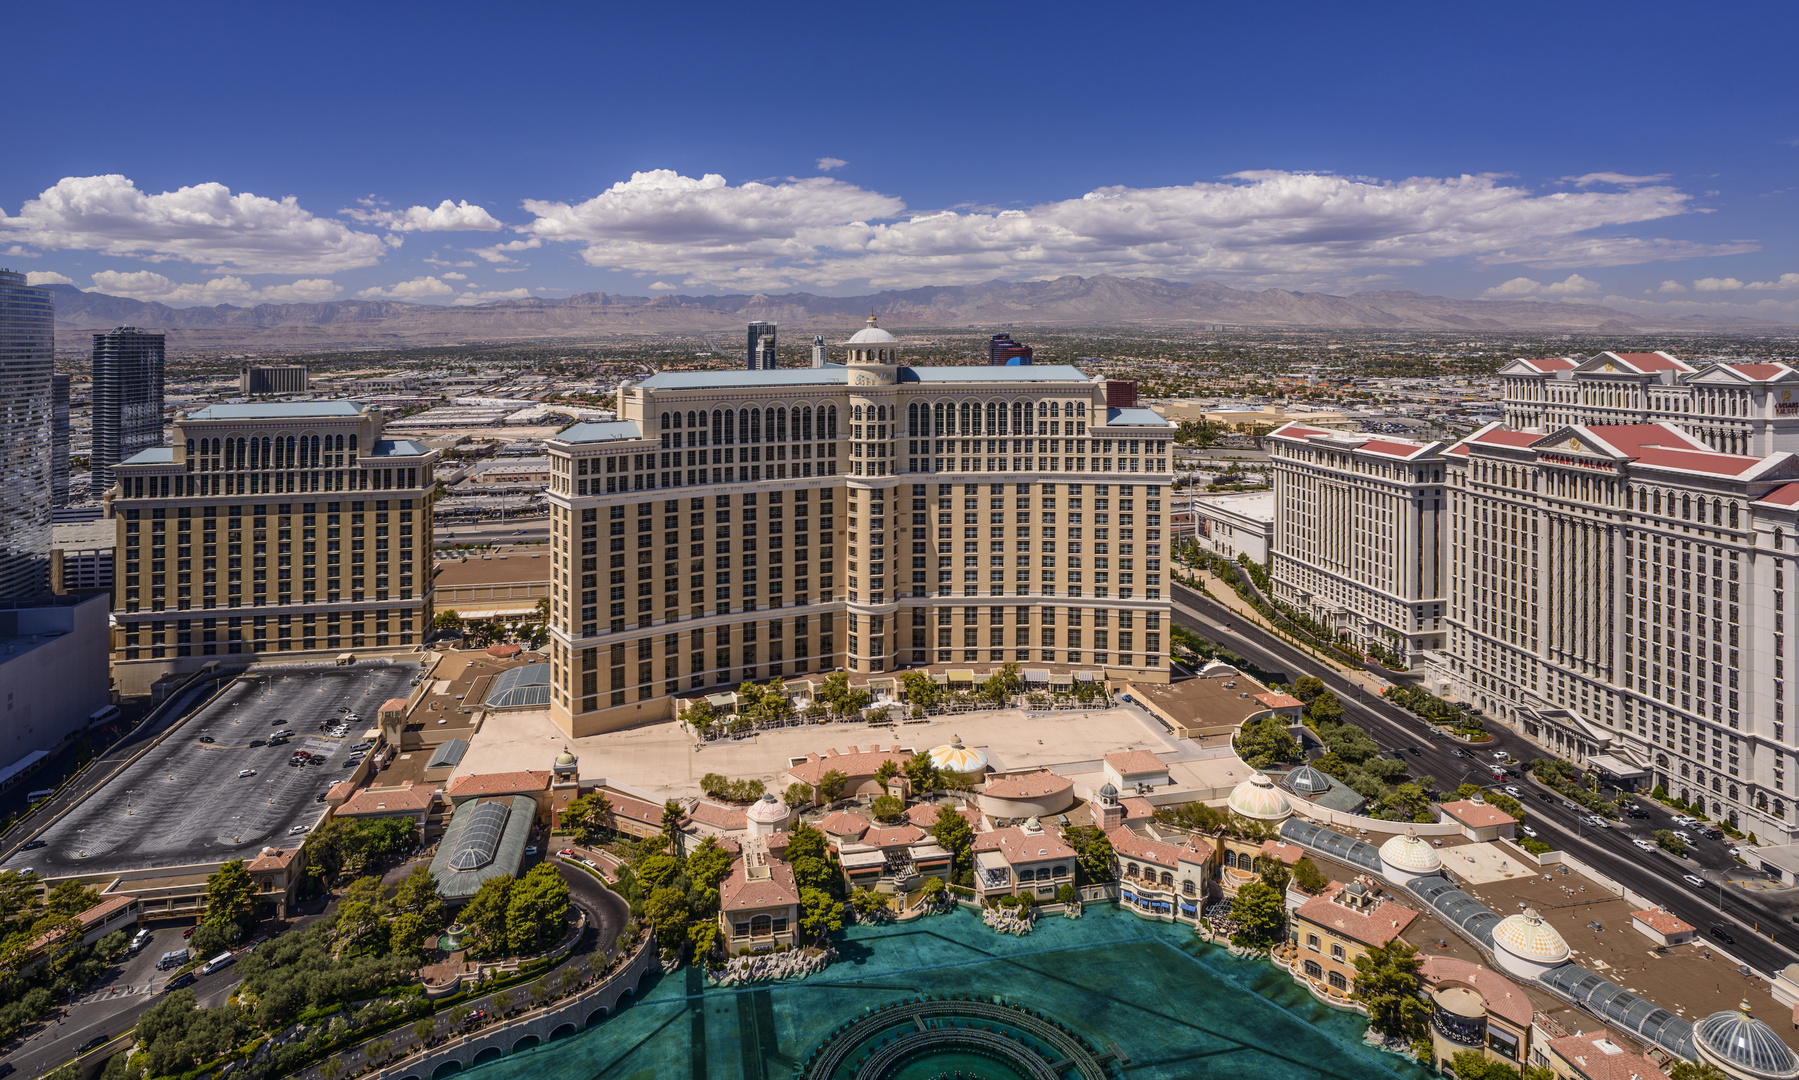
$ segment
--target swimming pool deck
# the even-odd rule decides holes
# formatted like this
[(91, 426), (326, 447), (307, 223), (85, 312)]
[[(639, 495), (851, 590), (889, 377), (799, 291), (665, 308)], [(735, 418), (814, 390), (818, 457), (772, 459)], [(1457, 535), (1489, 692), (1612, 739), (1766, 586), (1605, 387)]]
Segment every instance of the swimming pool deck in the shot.
[(1423, 1080), (1428, 1071), (1362, 1042), (1365, 1018), (1321, 1005), (1266, 962), (1240, 959), (1194, 939), (1190, 928), (1151, 923), (1108, 905), (1090, 907), (1083, 920), (1048, 917), (1026, 938), (996, 935), (966, 910), (898, 926), (849, 928), (836, 964), (809, 979), (756, 986), (709, 987), (689, 968), (647, 983), (640, 999), (587, 1032), (471, 1069), (482, 1080), (530, 1077), (554, 1080), (773, 1080), (784, 1077), (837, 1024), (869, 1006), (922, 994), (972, 993), (990, 995), (1038, 1010), (1076, 1029), (1097, 1047), (1119, 1051), (1126, 1080), (1228, 1076), (1236, 1080), (1292, 1080), (1315, 1077)]

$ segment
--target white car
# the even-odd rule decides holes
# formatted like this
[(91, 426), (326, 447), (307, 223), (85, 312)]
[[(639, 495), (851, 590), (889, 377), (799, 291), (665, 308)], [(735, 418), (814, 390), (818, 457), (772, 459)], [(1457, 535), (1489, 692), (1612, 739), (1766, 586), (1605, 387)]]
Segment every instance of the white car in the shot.
[(1634, 845), (1645, 851), (1653, 850), (1653, 846), (1650, 842), (1640, 838), (1636, 838), (1631, 841)]
[(1705, 887), (1705, 883), (1702, 879), (1690, 874), (1682, 875), (1682, 880), (1694, 888), (1701, 888)]
[(238, 774), (239, 778), (246, 778), (256, 776), (256, 770), (250, 769), (244, 769)]
[(1503, 788), (1505, 793), (1514, 797), (1521, 797), (1521, 792), (1516, 786), (1508, 785)]
[(294, 826), (290, 830), (290, 835), (295, 835), (305, 833), (309, 831), (310, 826), (302, 824)]
[(1529, 837), (1534, 838), (1538, 835), (1535, 829), (1529, 826), (1520, 826), (1520, 831)]
[(1728, 854), (1733, 857), (1738, 857), (1741, 853), (1741, 849), (1738, 847), (1732, 847), (1728, 849)]
[(1692, 839), (1690, 835), (1683, 830), (1674, 830), (1672, 834), (1684, 842), (1691, 843)]

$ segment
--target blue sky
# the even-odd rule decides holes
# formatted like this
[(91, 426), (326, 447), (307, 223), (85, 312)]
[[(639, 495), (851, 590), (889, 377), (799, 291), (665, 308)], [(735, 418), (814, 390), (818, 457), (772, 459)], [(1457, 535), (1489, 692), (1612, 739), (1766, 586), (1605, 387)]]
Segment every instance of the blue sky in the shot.
[(0, 155), (0, 263), (47, 280), (176, 304), (387, 297), (442, 303), (587, 292), (860, 291), (1098, 272), (1333, 292), (1396, 287), (1449, 295), (1595, 300), (1663, 314), (1724, 313), (1799, 322), (1799, 117), (1787, 53), (1798, 19), (1791, 4), (1641, 4), (1181, 4), (639, 5), (552, 4), (270, 5), (30, 5), (10, 11), (8, 152)]

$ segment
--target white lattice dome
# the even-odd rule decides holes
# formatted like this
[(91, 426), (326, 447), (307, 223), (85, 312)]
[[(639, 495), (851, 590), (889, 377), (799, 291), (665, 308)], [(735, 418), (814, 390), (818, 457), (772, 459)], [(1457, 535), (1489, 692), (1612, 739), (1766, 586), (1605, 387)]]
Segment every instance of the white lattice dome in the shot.
[(932, 764), (937, 769), (966, 775), (984, 773), (988, 767), (988, 758), (983, 752), (965, 746), (958, 736), (953, 736), (949, 743), (929, 750), (929, 754)]
[(1276, 821), (1284, 820), (1292, 814), (1291, 803), (1266, 775), (1258, 772), (1238, 785), (1229, 797), (1228, 804), (1230, 810), (1243, 817), (1257, 820)]
[(1702, 1058), (1713, 1062), (1734, 1077), (1748, 1077), (1757, 1080), (1791, 1080), (1799, 1075), (1799, 1060), (1770, 1027), (1752, 1016), (1746, 1001), (1736, 1010), (1727, 1010), (1712, 1014), (1695, 1023), (1693, 1029), (1694, 1042)]
[(1557, 965), (1569, 958), (1570, 948), (1560, 934), (1535, 909), (1527, 909), (1523, 912), (1507, 917), (1495, 926), (1492, 933), (1495, 946), (1534, 965)]
[(1408, 829), (1406, 834), (1392, 837), (1382, 844), (1379, 850), (1381, 860), (1387, 867), (1404, 875), (1419, 876), (1435, 873), (1442, 867), (1441, 858), (1431, 845), (1417, 836), (1414, 830)]

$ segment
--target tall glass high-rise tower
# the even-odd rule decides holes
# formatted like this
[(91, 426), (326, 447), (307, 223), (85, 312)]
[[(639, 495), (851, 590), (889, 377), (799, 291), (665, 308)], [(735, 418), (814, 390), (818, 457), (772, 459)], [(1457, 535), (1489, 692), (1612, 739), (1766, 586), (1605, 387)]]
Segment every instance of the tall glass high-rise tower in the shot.
[(0, 269), (0, 600), (32, 597), (48, 591), (52, 488), (52, 379), (54, 300), (51, 290), (28, 286), (23, 274)]
[(747, 366), (749, 370), (771, 370), (775, 367), (777, 323), (757, 321), (749, 323), (747, 329)]
[(100, 497), (113, 483), (112, 466), (146, 449), (163, 445), (163, 413), (164, 335), (122, 327), (92, 336), (93, 402), (92, 493)]

